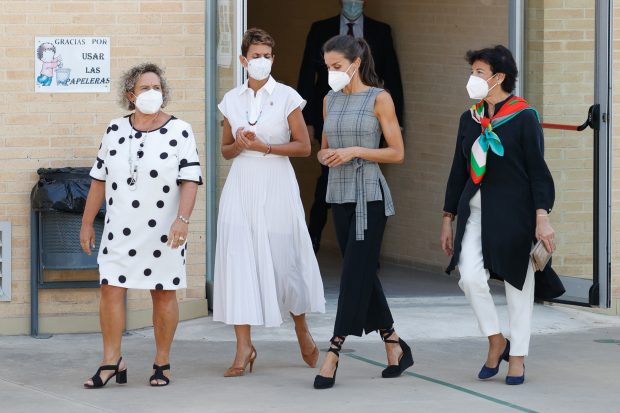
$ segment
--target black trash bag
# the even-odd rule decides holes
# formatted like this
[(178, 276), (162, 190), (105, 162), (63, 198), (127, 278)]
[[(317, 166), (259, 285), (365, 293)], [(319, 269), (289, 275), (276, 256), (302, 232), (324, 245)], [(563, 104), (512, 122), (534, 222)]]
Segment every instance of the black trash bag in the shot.
[[(84, 210), (88, 193), (92, 179), (89, 174), (91, 168), (85, 167), (80, 167), (76, 168), (68, 167), (63, 168), (41, 168), (37, 170), (39, 176), (39, 180), (32, 190), (31, 195), (31, 203), (33, 211), (57, 211), (82, 214)], [(105, 217), (105, 204), (104, 202), (97, 215), (99, 217)]]

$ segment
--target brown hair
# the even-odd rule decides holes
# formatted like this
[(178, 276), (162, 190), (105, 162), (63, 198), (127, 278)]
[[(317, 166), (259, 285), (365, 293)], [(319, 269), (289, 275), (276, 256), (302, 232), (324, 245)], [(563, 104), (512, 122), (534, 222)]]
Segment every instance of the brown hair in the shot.
[(271, 35), (263, 29), (257, 28), (251, 28), (244, 33), (242, 41), (241, 50), (243, 56), (247, 56), (247, 53), (251, 45), (264, 45), (268, 46), (273, 50), (275, 46), (275, 42)]

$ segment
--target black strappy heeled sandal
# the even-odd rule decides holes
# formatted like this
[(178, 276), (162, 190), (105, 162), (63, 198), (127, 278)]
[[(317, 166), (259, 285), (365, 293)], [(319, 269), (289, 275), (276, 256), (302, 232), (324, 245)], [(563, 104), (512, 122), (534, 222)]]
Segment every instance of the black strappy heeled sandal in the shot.
[(390, 328), (385, 330), (379, 330), (382, 339), (385, 343), (398, 344), (400, 345), (402, 352), (397, 365), (390, 365), (382, 371), (382, 378), (393, 378), (398, 377), (408, 368), (414, 364), (411, 348), (400, 337), (398, 341), (389, 339), (394, 333), (395, 331), (393, 327)]
[[(120, 357), (116, 365), (106, 365), (100, 366), (95, 374), (91, 378), (93, 384), (91, 385), (84, 382), (84, 387), (89, 389), (100, 388), (104, 387), (108, 382), (108, 381), (114, 377), (116, 377), (116, 383), (121, 384), (127, 384), (127, 368), (119, 371), (120, 364), (123, 357)], [(100, 376), (101, 371), (112, 370), (115, 372), (107, 378), (104, 383)]]
[[(170, 383), (170, 379), (163, 374), (163, 370), (170, 370), (170, 363), (162, 366), (156, 365), (158, 364), (153, 364), (153, 368), (156, 372), (150, 377), (149, 381), (150, 385), (154, 387), (161, 387), (166, 386)], [(165, 382), (164, 384), (156, 383), (155, 384), (152, 382), (157, 380), (160, 380)]]
[[(335, 383), (336, 375), (338, 367), (338, 360), (336, 366), (333, 377), (325, 377), (320, 375), (316, 375), (314, 382), (314, 389), (325, 389), (333, 387)], [(327, 352), (331, 352), (339, 358), (340, 353), (343, 344), (345, 340), (345, 337), (339, 336), (333, 336), (330, 341), (331, 345)]]

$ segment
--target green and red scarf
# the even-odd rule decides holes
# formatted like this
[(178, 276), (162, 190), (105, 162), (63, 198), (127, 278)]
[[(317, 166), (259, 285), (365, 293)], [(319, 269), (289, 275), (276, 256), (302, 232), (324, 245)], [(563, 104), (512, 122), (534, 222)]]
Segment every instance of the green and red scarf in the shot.
[(539, 117), (537, 111), (526, 102), (523, 98), (514, 96), (509, 99), (492, 118), (485, 116), (484, 99), (477, 103), (470, 108), (471, 115), (474, 120), (481, 125), (482, 130), (481, 134), (472, 145), (470, 174), (471, 178), (475, 184), (479, 184), (483, 179), (486, 173), (486, 166), (487, 156), (489, 148), (500, 157), (504, 155), (504, 149), (501, 141), (499, 137), (494, 131), (495, 128), (506, 123), (525, 110), (534, 110), (538, 119)]

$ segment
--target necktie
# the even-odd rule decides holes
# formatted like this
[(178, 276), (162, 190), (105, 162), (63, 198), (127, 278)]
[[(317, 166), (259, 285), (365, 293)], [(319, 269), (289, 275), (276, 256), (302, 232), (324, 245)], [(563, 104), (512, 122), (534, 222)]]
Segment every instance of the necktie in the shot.
[(355, 37), (353, 30), (353, 25), (354, 27), (355, 23), (347, 23), (348, 28), (347, 35), (354, 37)]

